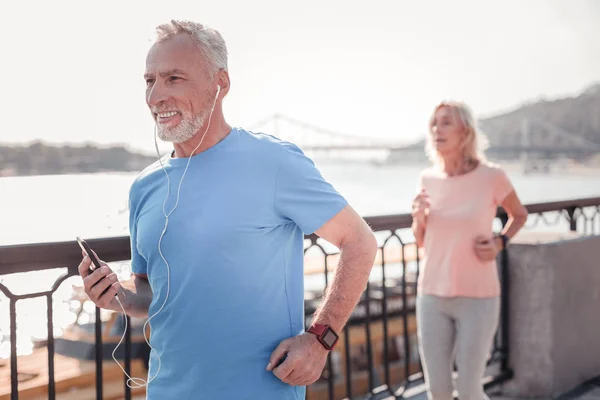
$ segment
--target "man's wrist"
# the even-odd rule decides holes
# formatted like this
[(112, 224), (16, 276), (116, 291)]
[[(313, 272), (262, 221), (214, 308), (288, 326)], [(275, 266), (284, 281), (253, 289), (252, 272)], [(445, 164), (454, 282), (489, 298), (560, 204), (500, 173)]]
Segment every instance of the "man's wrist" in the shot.
[(129, 290), (121, 286), (120, 293), (117, 294), (117, 297), (120, 301), (123, 308), (118, 304), (116, 306), (115, 311), (122, 313), (123, 311), (128, 315), (133, 311), (135, 314), (135, 311), (132, 303), (134, 294)]
[(316, 335), (307, 331), (307, 332), (304, 333), (310, 337), (310, 342), (312, 346), (315, 350), (324, 352), (325, 353), (329, 353), (329, 350), (323, 346), (323, 345), (318, 339)]
[(331, 327), (330, 325), (313, 322), (307, 331), (307, 332), (313, 336), (320, 346), (329, 351), (333, 350), (338, 342), (339, 336), (338, 332)]

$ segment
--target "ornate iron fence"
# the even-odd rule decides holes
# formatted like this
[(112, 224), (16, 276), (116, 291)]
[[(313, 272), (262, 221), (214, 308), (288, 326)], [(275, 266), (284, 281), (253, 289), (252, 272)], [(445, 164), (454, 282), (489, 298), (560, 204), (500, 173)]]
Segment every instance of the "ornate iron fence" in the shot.
[[(410, 232), (411, 216), (405, 214), (365, 218), (378, 237), (379, 251), (369, 283), (341, 336), (339, 345), (331, 355), (320, 380), (308, 388), (308, 399), (313, 400), (384, 396), (399, 398), (409, 394), (411, 387), (423, 381), (417, 346), (415, 313), (416, 283), (418, 278), (421, 255)], [(8, 301), (10, 325), (9, 339), (10, 347), (10, 400), (18, 400), (21, 386), (26, 384), (26, 378), (19, 373), (19, 360), (17, 348), (17, 304), (28, 299), (40, 298), (45, 300), (47, 311), (47, 330), (46, 349), (47, 379), (44, 389), (48, 399), (53, 400), (57, 395), (55, 318), (53, 296), (65, 280), (76, 275), (81, 254), (77, 243), (67, 242), (5, 246), (0, 246), (0, 290)], [(600, 197), (529, 205), (530, 218), (526, 227), (530, 229), (554, 229), (561, 224), (560, 228), (587, 234), (600, 234)], [(307, 285), (305, 304), (307, 325), (319, 302), (323, 287), (328, 283), (338, 256), (337, 250), (314, 236), (307, 236), (305, 248), (305, 281)], [(511, 378), (511, 372), (507, 362), (509, 353), (508, 340), (508, 258), (504, 252), (500, 258), (499, 269), (502, 284), (501, 319), (489, 362), (498, 366), (497, 371), (486, 379), (486, 387)], [(16, 295), (1, 279), (12, 274), (52, 270), (62, 268), (64, 272), (54, 281), (49, 289)], [(103, 323), (100, 310), (96, 308), (94, 327), (95, 399), (105, 400), (103, 369), (107, 349), (103, 341)], [(130, 255), (129, 237), (90, 239), (89, 244), (109, 263), (128, 261)], [(132, 336), (129, 328), (126, 337), (122, 358), (125, 367), (129, 374), (132, 369)], [(128, 400), (133, 397), (124, 377), (121, 397)], [(506, 215), (500, 209), (497, 214), (499, 226), (507, 221)], [(144, 352), (136, 352), (135, 357), (145, 357)], [(4, 398), (0, 385), (0, 400)]]

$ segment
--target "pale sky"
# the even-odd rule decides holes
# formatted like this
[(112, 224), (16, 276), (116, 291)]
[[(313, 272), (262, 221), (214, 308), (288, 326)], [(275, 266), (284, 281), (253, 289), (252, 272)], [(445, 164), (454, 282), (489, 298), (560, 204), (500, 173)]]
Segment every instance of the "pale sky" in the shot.
[(0, 142), (25, 143), (38, 138), (50, 143), (71, 142), (118, 143), (146, 151), (153, 151), (152, 121), (144, 101), (144, 63), (154, 26), (172, 18), (196, 20), (218, 29), (227, 41), (232, 88), (224, 104), (227, 121), (234, 126), (249, 127), (276, 112), (335, 131), (402, 142), (416, 140), (423, 136), (432, 107), (442, 99), (466, 100), (479, 116), (491, 115), (541, 97), (552, 98), (578, 94), (593, 82), (600, 82), (600, 0), (404, 1), (397, 0), (341, 1), (314, 0), (293, 2), (277, 0), (197, 1), (100, 1), (92, 2), (71, 0), (37, 1), (4, 3), (0, 17), (1, 78), (0, 101), (3, 119), (0, 129)]

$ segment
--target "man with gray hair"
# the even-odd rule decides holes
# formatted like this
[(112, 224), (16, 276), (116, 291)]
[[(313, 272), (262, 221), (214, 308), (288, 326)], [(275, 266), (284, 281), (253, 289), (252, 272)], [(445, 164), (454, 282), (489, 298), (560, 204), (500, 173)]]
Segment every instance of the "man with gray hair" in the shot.
[[(173, 144), (173, 152), (145, 169), (134, 181), (130, 193), (130, 229), (133, 278), (120, 283), (107, 265), (92, 272), (86, 255), (79, 266), (87, 295), (100, 307), (151, 320), (151, 352), (147, 391), (149, 400), (180, 399), (244, 399), (281, 400), (305, 398), (305, 387), (320, 378), (327, 357), (363, 292), (376, 254), (377, 243), (369, 227), (297, 146), (268, 135), (229, 126), (223, 115), (222, 102), (230, 89), (226, 45), (219, 32), (198, 23), (175, 21), (158, 27), (158, 37), (146, 57), (146, 100), (156, 124), (156, 136)], [(303, 235), (315, 233), (341, 249), (340, 262), (310, 327), (304, 330)]]

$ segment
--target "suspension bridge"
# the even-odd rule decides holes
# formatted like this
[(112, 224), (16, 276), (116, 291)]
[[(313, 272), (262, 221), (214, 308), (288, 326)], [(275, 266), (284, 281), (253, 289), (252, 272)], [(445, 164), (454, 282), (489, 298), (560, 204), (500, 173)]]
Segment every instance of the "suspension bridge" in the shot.
[(295, 119), (279, 114), (275, 114), (249, 128), (254, 131), (259, 131), (273, 135), (283, 140), (296, 144), (305, 151), (321, 151), (346, 150), (389, 150), (405, 148), (407, 144), (402, 142), (356, 135), (338, 132)]
[[(414, 159), (424, 156), (423, 142), (409, 143), (398, 140), (394, 140), (343, 133), (321, 127), (280, 114), (275, 114), (251, 126), (251, 130), (267, 133), (297, 145), (305, 151), (314, 153), (337, 154), (345, 152), (355, 154), (362, 151), (384, 151), (388, 153), (390, 159)], [(485, 153), (501, 159), (519, 159), (524, 162), (537, 159), (574, 158), (581, 159), (600, 153), (600, 144), (542, 121), (533, 119), (521, 119), (521, 127), (496, 127), (496, 131), (501, 133), (494, 136), (498, 139), (492, 141)]]

